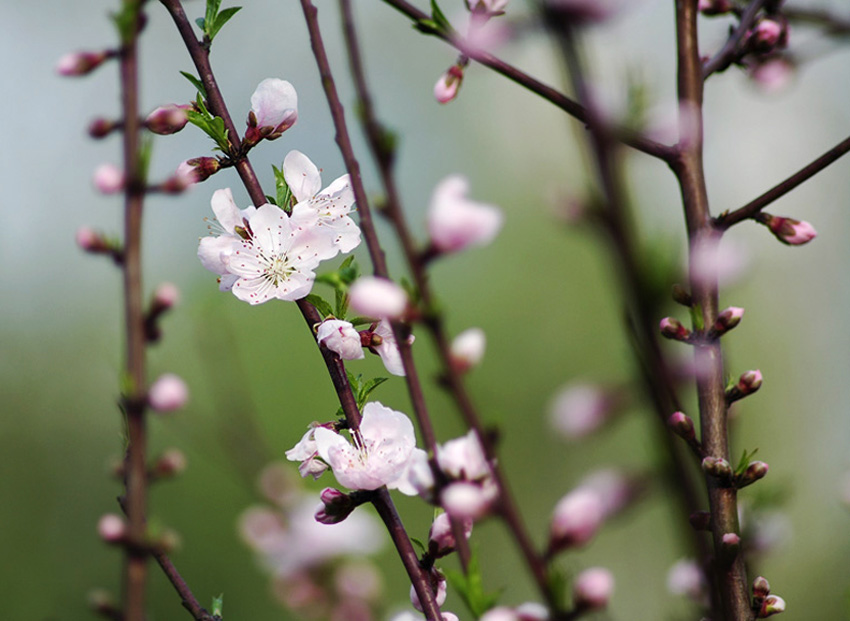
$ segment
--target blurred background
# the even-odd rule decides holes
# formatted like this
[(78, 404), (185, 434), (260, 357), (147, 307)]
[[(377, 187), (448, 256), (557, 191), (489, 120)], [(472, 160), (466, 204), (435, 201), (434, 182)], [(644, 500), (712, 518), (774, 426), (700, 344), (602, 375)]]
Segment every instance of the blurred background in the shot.
[[(117, 75), (112, 64), (78, 80), (58, 78), (53, 65), (67, 51), (113, 46), (116, 37), (107, 17), (115, 1), (4, 3), (0, 32), (1, 115), (6, 139), (0, 169), (5, 227), (1, 227), (0, 388), (4, 412), (0, 429), (0, 599), (5, 620), (92, 619), (85, 599), (92, 588), (120, 591), (121, 552), (100, 542), (95, 527), (101, 514), (116, 511), (120, 486), (109, 474), (124, 445), (117, 401), (122, 339), (119, 273), (108, 260), (85, 255), (75, 246), (74, 233), (83, 224), (116, 235), (120, 229), (121, 200), (96, 194), (90, 178), (98, 163), (120, 161), (118, 136), (95, 142), (84, 131), (91, 118), (118, 115)], [(432, 276), (453, 333), (478, 325), (488, 333), (488, 352), (468, 381), (486, 421), (501, 430), (501, 458), (530, 529), (542, 546), (553, 504), (588, 472), (608, 465), (649, 474), (658, 460), (652, 414), (638, 406), (592, 438), (570, 444), (552, 433), (546, 416), (554, 393), (568, 381), (627, 382), (633, 373), (613, 264), (597, 234), (562, 218), (566, 201), (584, 197), (589, 186), (580, 126), (550, 105), (479, 66), (469, 66), (459, 99), (443, 107), (432, 99), (433, 82), (456, 58), (448, 46), (414, 32), (406, 18), (380, 3), (357, 2), (368, 75), (382, 119), (399, 134), (398, 174), (407, 213), (424, 242), (424, 212), (434, 185), (451, 172), (469, 176), (473, 198), (503, 207), (507, 223), (494, 244), (437, 262)], [(294, 305), (278, 302), (252, 308), (219, 290), (195, 256), (213, 190), (230, 186), (241, 207), (249, 200), (230, 169), (176, 198), (153, 196), (147, 201), (144, 254), (146, 291), (171, 281), (183, 292), (179, 307), (164, 321), (165, 339), (149, 353), (150, 376), (175, 372), (190, 384), (191, 404), (175, 415), (150, 417), (151, 452), (178, 446), (189, 458), (185, 476), (152, 489), (151, 518), (181, 534), (182, 545), (172, 558), (202, 603), (223, 592), (226, 619), (292, 619), (273, 598), (267, 576), (237, 535), (237, 518), (261, 499), (254, 480), (262, 467), (296, 443), (311, 421), (332, 419), (337, 406), (323, 365)], [(850, 330), (848, 161), (841, 161), (774, 205), (770, 212), (812, 221), (820, 236), (805, 248), (782, 247), (764, 228), (747, 221), (726, 238), (749, 256), (745, 272), (722, 293), (721, 305), (747, 308), (743, 324), (726, 341), (730, 373), (759, 368), (766, 378), (760, 393), (738, 405), (733, 454), (754, 448), (771, 469), (765, 481), (740, 493), (744, 500), (762, 493), (779, 497), (776, 544), (756, 561), (756, 569), (789, 604), (784, 619), (847, 619), (850, 548), (847, 471), (850, 467)], [(739, 207), (846, 137), (850, 123), (850, 55), (813, 30), (792, 30), (791, 43), (807, 61), (782, 91), (767, 93), (737, 69), (712, 78), (706, 93), (706, 163), (713, 213)], [(323, 169), (325, 185), (344, 171), (308, 42), (302, 14), (294, 3), (251, 0), (217, 38), (211, 59), (237, 125), (245, 118), (255, 85), (268, 76), (290, 80), (299, 94), (299, 123), (276, 142), (261, 144), (251, 155), (270, 194), (273, 171), (290, 149), (302, 150)], [(666, 591), (667, 568), (684, 556), (685, 534), (668, 491), (654, 485), (648, 499), (605, 528), (588, 547), (559, 561), (567, 573), (598, 564), (616, 575), (617, 591), (605, 619), (693, 619), (692, 604)], [(587, 55), (602, 96), (614, 115), (623, 112), (627, 82), (640, 80), (652, 109), (671, 110), (675, 87), (673, 3), (647, 0), (587, 36)], [(684, 230), (675, 181), (665, 166), (641, 154), (628, 153), (626, 167), (639, 235), (665, 265), (681, 264)], [(142, 109), (193, 99), (193, 88), (177, 72), (194, 70), (165, 10), (152, 1), (142, 44)], [(487, 588), (503, 591), (504, 604), (537, 598), (501, 525), (492, 520), (475, 527)], [(527, 24), (532, 5), (513, 0), (508, 14), (521, 28), (497, 53), (549, 84), (565, 83), (551, 41)], [(164, 178), (184, 159), (209, 154), (210, 140), (191, 127), (179, 134), (154, 140), (152, 179)], [(318, 3), (339, 86), (350, 112), (352, 98), (335, 3)], [(409, 607), (405, 578), (388, 544), (378, 561), (384, 573), (386, 612)], [(158, 569), (151, 569), (151, 620), (188, 618)], [(452, 404), (431, 381), (428, 395), (440, 441), (464, 432)], [(398, 504), (413, 536), (425, 540), (431, 515), (419, 501), (400, 498)], [(410, 413), (404, 382), (393, 378), (374, 394), (383, 403)], [(703, 23), (702, 46), (707, 53), (720, 47), (730, 22), (721, 18)], [(430, 343), (423, 332), (414, 349), (426, 379), (437, 373)], [(357, 128), (353, 125), (369, 191), (380, 191)], [(396, 278), (404, 274), (393, 239), (381, 225)], [(366, 376), (383, 374), (376, 356), (350, 366)], [(451, 20), (464, 20), (461, 1), (443, 2)], [(203, 16), (202, 0), (185, 2), (190, 18)], [(445, 608), (470, 618), (455, 594)], [(328, 475), (308, 487), (314, 492), (333, 483)], [(368, 271), (365, 247), (356, 256)]]

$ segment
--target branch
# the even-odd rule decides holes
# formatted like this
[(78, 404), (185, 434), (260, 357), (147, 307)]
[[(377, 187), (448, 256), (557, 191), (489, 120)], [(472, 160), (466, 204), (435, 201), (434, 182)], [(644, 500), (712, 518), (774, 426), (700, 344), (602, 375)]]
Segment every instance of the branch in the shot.
[(747, 7), (742, 15), (738, 26), (721, 49), (709, 60), (703, 65), (702, 72), (703, 80), (715, 73), (724, 71), (740, 58), (740, 46), (749, 30), (754, 23), (757, 15), (768, 0), (753, 0)]
[[(444, 34), (435, 33), (435, 35), (447, 42), (467, 57), (491, 69), (497, 73), (518, 84), (564, 111), (569, 115), (584, 123), (588, 121), (587, 110), (578, 103), (555, 89), (543, 83), (517, 68), (488, 53), (467, 45), (463, 38), (450, 38)], [(670, 161), (675, 151), (670, 147), (654, 141), (626, 128), (619, 128), (616, 133), (618, 140), (639, 151), (665, 161)], [(384, 0), (385, 3), (393, 7), (416, 23), (431, 19), (430, 15), (426, 14), (404, 0)]]
[(719, 215), (715, 222), (716, 227), (720, 230), (725, 230), (742, 221), (756, 216), (761, 210), (810, 179), (850, 151), (850, 136), (788, 178), (750, 202), (732, 212)]
[(788, 20), (821, 27), (826, 35), (831, 36), (845, 36), (850, 34), (850, 17), (839, 16), (825, 9), (813, 9), (802, 7), (783, 7), (781, 12)]

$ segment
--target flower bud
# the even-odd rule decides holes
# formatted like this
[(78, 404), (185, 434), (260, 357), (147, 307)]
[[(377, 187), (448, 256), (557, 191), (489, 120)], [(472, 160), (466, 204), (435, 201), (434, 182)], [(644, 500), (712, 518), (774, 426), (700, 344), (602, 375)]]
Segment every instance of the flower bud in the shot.
[(199, 183), (205, 180), (220, 170), (220, 163), (216, 158), (204, 156), (187, 160), (180, 164), (177, 169), (177, 174), (187, 177), (194, 172), (194, 183)]
[[(433, 549), (433, 557), (438, 558), (448, 555), (456, 549), (456, 541), (449, 514), (445, 513), (441, 513), (435, 519), (429, 531), (429, 551)], [(461, 526), (465, 538), (469, 540), (473, 526), (473, 521), (467, 518), (461, 521)]]
[(763, 478), (767, 473), (769, 469), (768, 464), (762, 461), (754, 461), (749, 464), (746, 469), (738, 478), (737, 483), (737, 487), (740, 488), (747, 486)]
[(459, 520), (479, 520), (489, 513), (498, 496), (498, 489), (491, 483), (482, 485), (470, 482), (460, 481), (449, 484), (443, 490), (440, 497), (440, 504), (449, 515)]
[(604, 519), (604, 507), (598, 494), (588, 488), (577, 488), (562, 498), (555, 507), (550, 527), (549, 554), (568, 548), (584, 545), (592, 539), (600, 527)]
[(104, 194), (112, 194), (117, 193), (123, 190), (125, 183), (125, 177), (123, 171), (114, 165), (106, 163), (99, 166), (95, 171), (93, 178), (94, 184), (97, 190)]
[(99, 536), (107, 543), (118, 543), (122, 541), (126, 534), (126, 526), (123, 518), (115, 514), (105, 514), (99, 519), (97, 527)]
[(764, 18), (759, 21), (749, 34), (749, 43), (753, 49), (761, 53), (770, 52), (779, 45), (784, 46), (787, 42), (787, 29), (783, 25), (774, 19)]
[(757, 220), (769, 228), (769, 229), (779, 241), (787, 245), (802, 245), (807, 243), (816, 237), (817, 233), (813, 226), (807, 222), (785, 217), (773, 216), (763, 212), (757, 216)]
[(187, 460), (185, 454), (177, 448), (170, 448), (163, 452), (155, 462), (151, 473), (156, 477), (162, 479), (175, 477), (185, 471), (187, 464)]
[(508, 3), (508, 0), (466, 0), (467, 7), (471, 12), (484, 14), (490, 16), (495, 16), (502, 15)]
[(298, 119), (297, 106), (297, 94), (291, 83), (280, 79), (269, 78), (262, 81), (251, 96), (251, 112), (249, 113), (248, 128), (245, 135), (245, 141), (249, 144), (255, 144), (263, 139), (273, 140), (281, 136), (283, 132), (294, 124)]
[(67, 54), (60, 59), (56, 66), (56, 71), (63, 76), (80, 76), (88, 74), (113, 55), (107, 51), (93, 52), (81, 51)]
[(352, 360), (365, 358), (360, 334), (350, 322), (334, 319), (327, 319), (320, 324), (317, 331), (317, 341), (338, 355), (342, 360)]
[(672, 297), (675, 302), (686, 307), (691, 307), (693, 304), (693, 300), (691, 294), (682, 286), (678, 284), (674, 284), (672, 288)]
[(538, 602), (526, 602), (519, 605), (514, 609), (519, 621), (549, 621), (550, 617), (549, 611), (546, 606)]
[(519, 621), (519, 615), (512, 609), (505, 606), (498, 606), (490, 609), (480, 617), (479, 621)]
[[(447, 595), (447, 585), (445, 577), (437, 571), (432, 569), (429, 574), (429, 580), (432, 592), (435, 596), (436, 602), (438, 607), (444, 605)], [(413, 586), (410, 587), (410, 599), (412, 604), (419, 612), (424, 612), (419, 598)]]
[(97, 118), (92, 120), (88, 127), (88, 132), (89, 136), (95, 139), (100, 139), (105, 137), (120, 126), (120, 123), (103, 118)]
[(179, 303), (180, 296), (180, 292), (176, 285), (166, 282), (161, 284), (155, 289), (153, 301), (155, 306), (164, 310), (172, 308)]
[(366, 276), (360, 278), (351, 285), (349, 292), (349, 302), (352, 310), (368, 317), (396, 319), (403, 315), (407, 307), (407, 294), (399, 285), (385, 278)]
[(775, 93), (781, 90), (789, 84), (795, 73), (796, 68), (793, 62), (788, 58), (781, 56), (769, 56), (768, 58), (759, 60), (751, 65), (750, 70), (750, 77), (757, 86), (767, 93)]
[(690, 338), (691, 334), (690, 330), (685, 327), (680, 321), (672, 317), (667, 317), (662, 319), (659, 325), (662, 336), (673, 340), (686, 341)]
[(693, 420), (681, 412), (676, 412), (668, 418), (667, 424), (673, 432), (689, 442), (695, 440), (695, 430)]
[(179, 165), (174, 174), (161, 183), (156, 189), (167, 194), (178, 194), (182, 193), (198, 182), (199, 177), (197, 170), (184, 162)]
[(427, 214), (427, 226), (431, 239), (432, 249), (439, 253), (458, 252), (472, 246), (481, 246), (491, 243), (503, 225), (503, 213), (495, 206), (468, 199), (469, 184), (466, 178), (460, 175), (449, 175), (436, 186), (432, 195)]
[(759, 618), (766, 618), (775, 614), (781, 613), (785, 611), (786, 605), (785, 601), (781, 597), (774, 595), (768, 595), (762, 603), (757, 616)]
[(357, 506), (352, 500), (350, 496), (334, 488), (325, 488), (320, 494), (320, 498), (324, 506), (315, 513), (315, 520), (324, 524), (335, 524), (344, 521)]
[(614, 577), (609, 570), (599, 567), (594, 567), (583, 571), (577, 575), (573, 584), (573, 597), (576, 610), (600, 609), (606, 607), (614, 590)]
[(81, 227), (76, 231), (75, 240), (78, 246), (84, 251), (94, 253), (102, 253), (109, 250), (109, 245), (103, 236), (89, 227)]
[(766, 578), (759, 576), (754, 579), (752, 587), (754, 603), (756, 607), (760, 607), (766, 598), (770, 593), (770, 585)]
[(180, 377), (174, 374), (163, 374), (150, 386), (148, 397), (148, 403), (156, 412), (170, 412), (180, 409), (186, 405), (189, 394), (187, 385)]
[(479, 328), (470, 328), (457, 335), (451, 344), (450, 351), (453, 364), (459, 371), (463, 372), (468, 370), (477, 365), (483, 357), (486, 345), (486, 337), (484, 331)]
[(449, 102), (456, 98), (463, 79), (463, 67), (459, 65), (452, 65), (447, 71), (440, 76), (434, 87), (434, 97), (439, 103), (444, 104)]
[(552, 428), (561, 433), (566, 439), (573, 440), (585, 437), (599, 429), (610, 419), (616, 408), (617, 404), (614, 395), (597, 385), (586, 383), (572, 383), (561, 388), (556, 394), (549, 410), (549, 418)]
[(731, 12), (734, 7), (730, 1), (731, 0), (699, 0), (698, 9), (703, 15), (709, 16), (713, 16), (725, 14)]
[(144, 123), (145, 127), (153, 133), (161, 135), (168, 135), (176, 133), (183, 129), (188, 122), (188, 115), (186, 110), (189, 106), (173, 104), (158, 107), (149, 114)]
[(754, 393), (761, 387), (763, 378), (760, 370), (750, 370), (741, 375), (737, 384), (736, 387), (744, 396)]
[(732, 477), (733, 472), (731, 466), (728, 461), (722, 458), (707, 456), (701, 461), (702, 470), (709, 475), (721, 479), (728, 479)]
[(729, 307), (720, 312), (716, 321), (713, 327), (714, 332), (719, 336), (727, 332), (737, 326), (740, 322), (744, 313), (744, 309), (740, 307)]
[(740, 536), (735, 533), (726, 533), (722, 535), (721, 542), (723, 547), (729, 550), (737, 550), (740, 546), (741, 541)]

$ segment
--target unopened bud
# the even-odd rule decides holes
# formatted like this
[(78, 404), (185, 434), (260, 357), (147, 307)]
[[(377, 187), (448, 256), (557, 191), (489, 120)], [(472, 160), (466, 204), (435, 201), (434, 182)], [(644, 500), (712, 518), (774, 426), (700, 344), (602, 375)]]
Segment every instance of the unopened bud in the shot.
[(605, 568), (595, 567), (583, 571), (577, 575), (573, 584), (573, 596), (575, 608), (581, 610), (599, 609), (606, 607), (613, 593), (614, 587), (614, 578), (611, 572)]
[(185, 471), (187, 465), (187, 461), (184, 453), (177, 448), (171, 448), (161, 454), (154, 464), (152, 474), (156, 477), (162, 479), (175, 477)]
[(105, 514), (99, 519), (97, 527), (99, 536), (107, 543), (118, 543), (122, 541), (126, 534), (126, 526), (123, 518), (115, 514)]
[(125, 183), (125, 179), (124, 172), (113, 164), (106, 163), (99, 166), (95, 171), (93, 178), (94, 184), (97, 190), (104, 194), (112, 194), (117, 193), (123, 190)]
[(707, 474), (720, 479), (731, 479), (733, 472), (731, 466), (727, 460), (718, 457), (708, 456), (703, 459), (701, 464), (703, 471)]
[(349, 301), (351, 309), (358, 313), (370, 317), (395, 319), (404, 314), (408, 304), (406, 291), (394, 282), (384, 278), (369, 276), (363, 276), (353, 283), (349, 291)]
[(709, 16), (713, 16), (725, 14), (731, 12), (734, 7), (730, 1), (731, 0), (699, 0), (698, 9), (703, 15)]
[(549, 554), (554, 553), (564, 549), (584, 545), (592, 539), (601, 526), (605, 516), (603, 504), (599, 496), (595, 491), (584, 488), (577, 488), (562, 498), (555, 507), (550, 527), (550, 533)]
[(186, 109), (190, 106), (182, 106), (175, 104), (169, 104), (157, 108), (149, 114), (144, 123), (145, 127), (153, 133), (161, 135), (168, 135), (178, 132), (184, 128), (188, 121), (188, 115)]
[(695, 531), (706, 531), (710, 530), (711, 520), (711, 514), (706, 511), (695, 511), (689, 517), (689, 522)]
[(690, 338), (691, 333), (680, 321), (672, 317), (667, 317), (661, 320), (660, 325), (661, 335), (669, 339), (682, 341), (686, 341)]
[(744, 472), (739, 477), (737, 483), (737, 487), (740, 488), (747, 486), (763, 478), (767, 473), (769, 469), (768, 464), (762, 461), (754, 461), (749, 464)]
[(685, 288), (678, 284), (674, 284), (672, 288), (672, 296), (674, 301), (679, 304), (690, 308), (693, 304), (693, 300), (691, 295)]
[(459, 65), (453, 65), (444, 73), (440, 77), (436, 83), (434, 89), (434, 96), (437, 101), (442, 104), (448, 103), (457, 97), (463, 78), (463, 67)]
[(809, 222), (801, 221), (791, 218), (775, 216), (762, 212), (757, 218), (758, 221), (768, 227), (769, 229), (779, 241), (787, 245), (802, 245), (807, 243), (817, 236), (817, 232)]
[(754, 603), (756, 607), (760, 607), (764, 600), (770, 593), (770, 585), (766, 578), (759, 576), (754, 579), (752, 587)]
[(357, 506), (350, 496), (334, 488), (326, 488), (319, 494), (324, 507), (319, 509), (314, 516), (317, 521), (324, 524), (335, 524), (345, 520)]
[(189, 395), (188, 387), (182, 378), (174, 374), (164, 374), (155, 381), (150, 388), (148, 396), (149, 405), (157, 412), (171, 412), (180, 409), (186, 405)]
[(713, 327), (714, 332), (718, 335), (722, 335), (737, 326), (740, 322), (744, 313), (744, 309), (740, 307), (729, 307), (720, 312), (716, 321)]
[(158, 190), (167, 194), (180, 194), (198, 182), (199, 176), (195, 168), (192, 167), (184, 162), (179, 165), (174, 174), (159, 185)]
[(60, 75), (67, 76), (80, 76), (88, 74), (113, 55), (107, 51), (94, 52), (82, 51), (67, 54), (60, 59), (56, 66), (56, 70)]
[(180, 297), (180, 292), (176, 285), (166, 282), (158, 286), (154, 293), (154, 305), (163, 309), (169, 309), (178, 304)]
[(753, 49), (763, 53), (772, 51), (778, 46), (784, 46), (787, 42), (787, 28), (777, 21), (769, 18), (764, 18), (758, 22), (750, 33), (749, 42)]
[(760, 370), (750, 370), (741, 375), (738, 383), (736, 386), (740, 392), (744, 395), (752, 394), (758, 390), (762, 384), (763, 378)]
[(177, 174), (183, 175), (184, 177), (194, 173), (195, 183), (202, 182), (220, 170), (220, 163), (215, 157), (199, 157), (187, 160), (179, 165), (177, 169)]
[(764, 600), (759, 610), (757, 617), (760, 618), (766, 618), (775, 614), (785, 612), (786, 604), (783, 598), (775, 595), (768, 595)]
[(450, 350), (453, 363), (457, 370), (463, 372), (467, 371), (478, 364), (483, 357), (486, 346), (486, 337), (484, 331), (479, 328), (469, 328), (455, 337), (451, 344)]
[(88, 125), (88, 134), (93, 138), (100, 139), (105, 137), (120, 126), (120, 123), (103, 118), (96, 118)]
[(687, 441), (691, 441), (695, 439), (695, 430), (693, 420), (682, 412), (676, 412), (669, 417), (667, 422), (672, 431)]
[(109, 251), (109, 246), (105, 238), (99, 233), (88, 227), (81, 227), (76, 231), (75, 239), (78, 246), (84, 251), (94, 253), (102, 253)]
[[(456, 541), (449, 514), (445, 513), (441, 513), (435, 519), (429, 531), (429, 549), (435, 558), (440, 558), (454, 551), (456, 547)], [(467, 518), (459, 521), (465, 538), (469, 540), (473, 526), (473, 521)]]

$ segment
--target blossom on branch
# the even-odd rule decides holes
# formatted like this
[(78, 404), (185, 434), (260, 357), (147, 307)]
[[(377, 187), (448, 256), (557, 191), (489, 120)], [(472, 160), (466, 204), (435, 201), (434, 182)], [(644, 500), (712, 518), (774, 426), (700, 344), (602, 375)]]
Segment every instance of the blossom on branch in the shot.
[(469, 188), (469, 184), (466, 178), (460, 175), (452, 175), (440, 182), (435, 189), (431, 199), (427, 219), (427, 225), (433, 247), (441, 253), (460, 251), (470, 246), (481, 246), (490, 243), (499, 231), (503, 223), (503, 216), (500, 210), (494, 206), (470, 200), (467, 196)]
[(251, 111), (248, 118), (248, 128), (245, 135), (245, 140), (250, 144), (255, 144), (264, 138), (270, 141), (278, 138), (297, 121), (297, 94), (291, 83), (277, 78), (269, 78), (262, 81), (251, 96)]
[[(401, 353), (390, 323), (387, 319), (382, 319), (375, 327), (372, 332), (372, 344), (369, 349), (380, 356), (385, 367), (388, 372), (397, 376), (404, 376), (406, 375), (401, 356)], [(407, 340), (408, 345), (411, 345), (415, 339), (414, 335), (410, 334)]]
[(320, 324), (317, 331), (317, 341), (336, 354), (343, 360), (361, 359), (365, 357), (362, 346), (360, 334), (350, 322), (334, 319), (328, 319)]
[(349, 291), (349, 301), (351, 309), (365, 316), (381, 319), (395, 319), (400, 317), (405, 313), (408, 304), (407, 295), (403, 288), (388, 279), (370, 276), (364, 276), (354, 282)]

